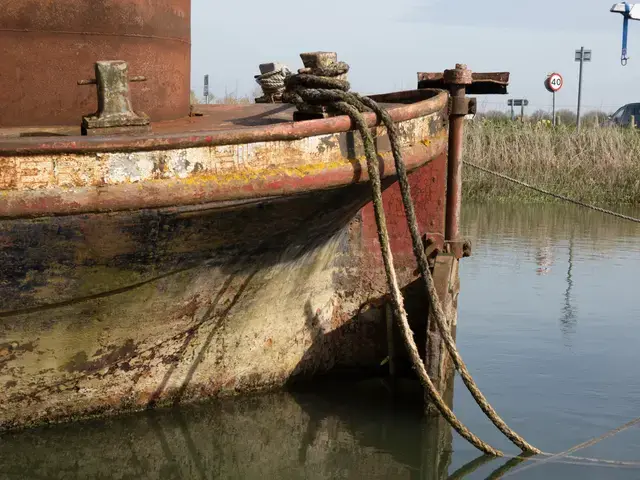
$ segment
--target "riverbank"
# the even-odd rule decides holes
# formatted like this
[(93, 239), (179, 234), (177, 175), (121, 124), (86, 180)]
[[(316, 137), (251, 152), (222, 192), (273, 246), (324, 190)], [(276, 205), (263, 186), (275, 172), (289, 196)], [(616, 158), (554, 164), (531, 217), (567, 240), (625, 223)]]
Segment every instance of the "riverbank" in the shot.
[[(625, 204), (640, 205), (640, 135), (633, 130), (592, 126), (583, 128), (578, 134), (574, 127), (562, 126), (555, 129), (543, 123), (500, 122), (479, 119), (467, 122), (465, 132), (464, 159), (489, 169), (563, 195), (583, 201), (601, 205)], [(499, 201), (548, 202), (554, 199), (467, 166), (463, 171), (465, 201)]]

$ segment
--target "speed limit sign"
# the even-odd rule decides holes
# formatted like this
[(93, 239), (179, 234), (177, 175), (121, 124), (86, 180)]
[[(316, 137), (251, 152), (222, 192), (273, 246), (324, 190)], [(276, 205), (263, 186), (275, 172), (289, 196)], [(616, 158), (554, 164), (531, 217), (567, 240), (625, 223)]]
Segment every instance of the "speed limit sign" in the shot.
[(548, 91), (554, 93), (558, 91), (562, 88), (563, 84), (563, 79), (561, 75), (557, 73), (553, 73), (549, 75), (545, 82), (545, 86)]

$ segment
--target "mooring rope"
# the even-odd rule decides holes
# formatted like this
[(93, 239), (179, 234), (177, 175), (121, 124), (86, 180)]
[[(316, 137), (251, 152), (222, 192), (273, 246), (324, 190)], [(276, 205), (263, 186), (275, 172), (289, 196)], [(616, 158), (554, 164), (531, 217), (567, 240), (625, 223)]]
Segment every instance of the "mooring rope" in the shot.
[(265, 96), (270, 97), (270, 101), (280, 101), (285, 90), (285, 79), (291, 75), (290, 71), (285, 65), (279, 69), (259, 75), (254, 76), (256, 81), (261, 88)]
[(640, 219), (629, 216), (579, 201), (527, 183), (513, 178), (498, 172), (486, 168), (464, 159), (464, 164), (481, 171), (495, 176), (513, 183), (549, 196), (565, 201), (596, 211), (622, 219), (637, 223), (640, 223)]
[[(567, 458), (573, 458), (569, 456), (578, 451), (592, 446), (604, 440), (614, 436), (636, 425), (640, 424), (640, 417), (628, 422), (621, 426), (611, 430), (600, 436), (579, 444), (563, 452), (556, 454), (544, 454), (546, 458), (543, 459), (538, 462), (529, 464), (513, 470), (504, 476), (509, 476), (537, 466), (557, 460)], [(584, 460), (590, 460), (594, 463), (608, 463), (614, 465), (616, 464), (620, 466), (633, 465), (628, 462), (621, 462), (593, 459), (581, 459)]]
[(362, 113), (368, 109), (373, 110), (387, 128), (413, 243), (414, 251), (438, 327), (456, 366), (477, 403), (496, 426), (515, 444), (526, 452), (541, 453), (506, 425), (484, 397), (473, 380), (459, 354), (447, 325), (446, 318), (437, 294), (420, 237), (406, 172), (398, 139), (398, 130), (388, 113), (371, 99), (348, 91), (350, 86), (347, 81), (337, 77), (348, 72), (348, 65), (340, 61), (328, 68), (305, 69), (286, 80), (287, 87), (283, 100), (303, 108), (311, 105), (326, 107), (349, 116), (362, 136), (369, 175), (372, 185), (374, 211), (387, 282), (391, 295), (395, 315), (398, 320), (404, 341), (419, 378), (437, 409), (454, 429), (478, 449), (490, 455), (499, 456), (504, 455), (477, 437), (460, 421), (444, 402), (428, 375), (418, 352), (408, 321), (397, 279), (390, 247), (382, 198), (381, 183), (375, 148), (372, 137)]
[(387, 130), (391, 145), (402, 197), (413, 245), (414, 254), (418, 264), (420, 273), (425, 285), (427, 296), (431, 301), (434, 317), (447, 349), (452, 358), (453, 362), (463, 381), (477, 403), (485, 414), (500, 431), (514, 444), (519, 447), (522, 451), (539, 454), (541, 451), (527, 442), (523, 438), (510, 428), (492, 407), (478, 387), (467, 368), (458, 350), (450, 330), (429, 269), (427, 257), (422, 243), (419, 231), (406, 170), (402, 157), (400, 146), (398, 142), (399, 134), (397, 127), (387, 112), (370, 99), (366, 99), (365, 104), (374, 111), (383, 122)]

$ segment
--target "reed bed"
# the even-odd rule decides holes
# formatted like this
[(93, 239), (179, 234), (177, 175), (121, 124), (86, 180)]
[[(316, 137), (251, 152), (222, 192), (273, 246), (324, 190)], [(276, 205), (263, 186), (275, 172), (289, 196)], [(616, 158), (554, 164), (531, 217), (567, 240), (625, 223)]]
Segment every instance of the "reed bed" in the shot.
[[(467, 121), (465, 133), (464, 159), (484, 167), (548, 190), (583, 201), (603, 205), (625, 204), (640, 205), (640, 133), (634, 130), (593, 125), (583, 128), (578, 133), (574, 127), (564, 126), (553, 128), (546, 122), (499, 122), (486, 119)], [(466, 201), (506, 201), (547, 202), (553, 199), (465, 165), (463, 176), (463, 190)]]

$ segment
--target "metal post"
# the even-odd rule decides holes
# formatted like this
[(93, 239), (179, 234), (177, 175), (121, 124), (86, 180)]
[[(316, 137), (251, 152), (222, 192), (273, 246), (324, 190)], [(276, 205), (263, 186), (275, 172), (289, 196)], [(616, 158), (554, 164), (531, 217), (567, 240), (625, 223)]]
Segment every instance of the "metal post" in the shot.
[[(446, 215), (445, 240), (454, 242), (458, 239), (459, 233), (459, 222), (461, 206), (461, 184), (462, 152), (464, 120), (464, 116), (458, 115), (452, 115), (450, 118), (448, 168), (447, 185)], [(464, 98), (466, 91), (465, 85), (453, 84), (450, 89), (452, 98)]]
[(577, 130), (580, 131), (581, 121), (581, 104), (582, 84), (583, 76), (584, 54), (584, 47), (581, 47), (580, 53), (580, 57), (579, 64), (580, 62), (579, 72), (579, 81), (578, 94), (577, 115)]
[(515, 119), (515, 115), (514, 104), (512, 100), (511, 107), (511, 121), (514, 121)]
[(555, 128), (556, 126), (556, 91), (552, 92), (553, 99), (552, 114), (552, 123)]
[(524, 99), (521, 104), (521, 122), (524, 123)]
[[(456, 106), (465, 101), (466, 93), (466, 85), (472, 84), (472, 73), (464, 64), (457, 64), (455, 70), (446, 70), (444, 77), (445, 83), (449, 85), (452, 109), (449, 119), (449, 140), (447, 186), (445, 233), (445, 240), (450, 243), (454, 252), (459, 259), (462, 254), (462, 246), (458, 244), (459, 238), (459, 225), (461, 206), (462, 184), (462, 157), (463, 133), (465, 117)], [(456, 252), (459, 248), (460, 252)]]

